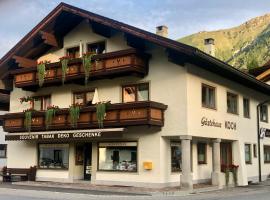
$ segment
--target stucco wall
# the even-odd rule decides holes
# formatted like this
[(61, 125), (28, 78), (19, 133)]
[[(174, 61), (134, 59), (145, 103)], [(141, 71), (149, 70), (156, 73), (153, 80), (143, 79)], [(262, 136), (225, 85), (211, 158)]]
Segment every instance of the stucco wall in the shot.
[[(52, 99), (52, 104), (64, 108), (68, 107), (72, 102), (72, 95), (73, 91), (97, 88), (100, 100), (115, 103), (121, 102), (121, 85), (131, 83), (150, 82), (150, 100), (160, 102), (168, 105), (168, 109), (165, 112), (165, 126), (160, 130), (153, 130), (146, 127), (134, 128), (128, 128), (128, 132), (124, 137), (125, 139), (138, 140), (138, 173), (97, 172), (93, 174), (93, 182), (98, 183), (126, 183), (130, 180), (138, 185), (150, 183), (154, 183), (161, 184), (166, 182), (171, 183), (179, 182), (180, 178), (180, 173), (171, 173), (170, 168), (170, 136), (179, 139), (179, 135), (192, 135), (195, 139), (206, 138), (220, 138), (235, 141), (240, 140), (234, 144), (234, 164), (241, 164), (240, 171), (241, 175), (250, 177), (256, 176), (257, 166), (257, 159), (253, 157), (253, 165), (247, 166), (244, 163), (244, 143), (256, 143), (256, 106), (258, 102), (266, 98), (266, 96), (210, 73), (191, 65), (180, 66), (169, 62), (164, 49), (153, 44), (148, 50), (152, 57), (149, 64), (149, 75), (143, 78), (134, 77), (132, 76), (112, 79), (108, 80), (90, 81), (87, 86), (82, 86), (71, 84), (67, 84), (63, 86), (40, 88), (34, 95), (46, 95), (51, 94)], [(127, 45), (123, 34), (117, 34), (108, 39), (93, 33), (90, 27), (87, 23), (83, 22), (64, 37), (64, 48), (56, 51), (51, 51), (38, 60), (50, 60), (55, 63), (60, 57), (64, 56), (66, 48), (75, 46), (82, 42), (86, 49), (86, 44), (99, 41), (106, 40), (106, 46), (107, 52), (115, 51), (130, 48)], [(8, 163), (8, 167), (27, 167), (37, 164), (37, 147), (35, 142), (9, 142), (8, 151), (9, 158)], [(74, 143), (70, 143), (70, 156), (69, 171), (64, 171), (38, 170), (37, 177), (41, 179), (54, 178), (59, 172), (58, 178), (69, 180), (82, 178), (82, 167), (75, 166), (74, 161)], [(195, 142), (192, 146), (193, 152), (193, 178), (194, 182), (202, 180), (206, 180), (210, 179), (212, 170), (212, 152), (211, 141), (207, 140), (208, 144), (207, 149), (207, 165), (197, 165), (197, 147)], [(217, 110), (212, 110), (201, 107), (201, 83), (209, 84), (217, 88)], [(18, 112), (27, 109), (27, 105), (20, 105), (19, 98), (25, 96), (32, 95), (34, 93), (15, 88), (11, 93), (11, 101), (10, 112)], [(226, 110), (226, 91), (234, 92), (239, 95), (239, 115), (228, 114)], [(201, 118), (204, 116), (210, 119), (214, 119), (223, 124), (223, 128), (201, 127)], [(247, 119), (243, 117), (243, 97), (250, 97), (251, 107), (251, 118)], [(97, 171), (97, 143), (93, 143), (93, 171)], [(224, 129), (224, 121), (226, 120), (237, 123), (237, 130), (228, 130)], [(147, 171), (143, 169), (142, 165), (143, 161), (152, 161), (154, 166), (153, 170)], [(263, 175), (269, 174), (269, 165), (263, 165)], [(262, 143), (270, 144), (270, 139), (264, 139)], [(266, 128), (270, 128), (269, 123), (261, 123)], [(21, 159), (17, 159), (21, 152), (25, 156)], [(243, 178), (242, 183), (248, 182)]]
[[(1, 126), (0, 126), (0, 144), (7, 144), (7, 142), (5, 140), (5, 134), (7, 134), (3, 131), (3, 127)], [(0, 169), (5, 166), (6, 166), (7, 159), (5, 158), (0, 158)], [(0, 111), (0, 115), (2, 115), (6, 113), (6, 111)]]
[[(233, 145), (234, 152), (233, 159), (234, 164), (240, 165), (239, 173), (244, 175), (248, 179), (241, 179), (243, 184), (247, 184), (247, 180), (255, 180), (258, 176), (258, 158), (255, 158), (253, 154), (253, 144), (257, 144), (257, 118), (256, 107), (258, 103), (268, 98), (267, 97), (253, 90), (245, 88), (231, 81), (227, 80), (222, 77), (203, 70), (202, 69), (192, 65), (187, 66), (188, 71), (187, 80), (187, 89), (188, 93), (187, 96), (188, 130), (188, 134), (200, 138), (219, 138), (230, 141), (239, 141)], [(216, 109), (210, 109), (202, 107), (201, 100), (201, 88), (202, 84), (206, 84), (216, 88)], [(227, 92), (231, 92), (238, 95), (238, 115), (227, 113)], [(267, 144), (270, 145), (270, 138), (263, 138), (261, 147), (262, 167), (262, 173), (264, 177), (270, 174), (269, 168), (269, 164), (264, 164), (263, 159), (263, 144)], [(209, 120), (213, 120), (222, 123), (222, 128), (207, 126), (202, 126), (201, 121), (204, 116)], [(251, 144), (252, 156), (252, 164), (245, 164), (245, 156), (244, 145), (247, 144)], [(243, 98), (250, 98), (250, 118), (244, 118), (243, 113)], [(231, 130), (224, 128), (225, 121), (228, 121), (236, 123), (236, 130)], [(260, 127), (270, 128), (270, 124), (268, 123), (260, 122)], [(212, 168), (207, 168), (207, 176), (208, 178)], [(194, 179), (201, 178), (194, 173)]]

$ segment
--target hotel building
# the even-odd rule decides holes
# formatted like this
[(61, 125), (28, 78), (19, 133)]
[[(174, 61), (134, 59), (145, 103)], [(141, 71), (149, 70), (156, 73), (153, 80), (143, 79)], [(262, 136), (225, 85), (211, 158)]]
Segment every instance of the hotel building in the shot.
[[(210, 55), (190, 46), (166, 38), (168, 31), (166, 26), (157, 27), (157, 35), (117, 21), (65, 4), (61, 3), (6, 54), (0, 61), (0, 71), (9, 71), (2, 78), (11, 88), (9, 113), (2, 116), (8, 144), (7, 168), (27, 168), (37, 166), (36, 181), (52, 181), (75, 182), (79, 180), (85, 180), (93, 184), (99, 184), (161, 187), (181, 185), (190, 188), (197, 183), (210, 183), (221, 187), (226, 184), (224, 170), (233, 165), (239, 166), (237, 172), (238, 185), (247, 185), (249, 181), (257, 182), (259, 178), (266, 179), (270, 173), (270, 143), (269, 104), (265, 103), (259, 107), (259, 116), (257, 116), (257, 105), (270, 99), (270, 86), (248, 74), (242, 72), (215, 58)], [(83, 67), (83, 53), (95, 52), (91, 59), (92, 66), (87, 84), (85, 84), (85, 71)], [(100, 101), (108, 102), (103, 127), (98, 125), (98, 116), (95, 104)], [(77, 125), (72, 126), (69, 106), (75, 103), (82, 104)], [(47, 65), (43, 87), (39, 87), (39, 73), (36, 65), (42, 61), (51, 61)], [(49, 127), (46, 127), (46, 110), (53, 105), (59, 107)], [(59, 61), (62, 56), (69, 56), (64, 85), (62, 84), (63, 64)], [(25, 126), (27, 115), (23, 111), (30, 108), (35, 109), (32, 113), (30, 132)], [(206, 43), (210, 52), (214, 41), (209, 39)], [(19, 101), (24, 97), (24, 103)], [(229, 184), (233, 183), (231, 178)]]

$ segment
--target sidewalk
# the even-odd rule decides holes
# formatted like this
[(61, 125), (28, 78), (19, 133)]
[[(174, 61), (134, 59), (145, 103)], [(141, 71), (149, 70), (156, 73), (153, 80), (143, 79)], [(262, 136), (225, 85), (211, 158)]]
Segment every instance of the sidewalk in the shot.
[(178, 187), (155, 188), (145, 188), (139, 187), (123, 186), (113, 185), (115, 186), (96, 185), (81, 181), (82, 182), (74, 183), (70, 183), (48, 182), (32, 182), (28, 181), (30, 182), (13, 182), (12, 185), (17, 186), (26, 186), (35, 188), (36, 187), (42, 188), (69, 189), (82, 191), (97, 192), (102, 193), (102, 192), (106, 193), (110, 193), (124, 195), (133, 195), (156, 196), (185, 196), (191, 194), (203, 192), (214, 191), (218, 190), (218, 187), (217, 187), (210, 185), (204, 184), (194, 185), (194, 187), (193, 191), (185, 190)]

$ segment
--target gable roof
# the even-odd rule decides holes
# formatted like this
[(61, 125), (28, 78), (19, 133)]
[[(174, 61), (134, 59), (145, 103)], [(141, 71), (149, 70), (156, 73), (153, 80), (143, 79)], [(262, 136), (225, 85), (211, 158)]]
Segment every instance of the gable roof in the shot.
[[(22, 54), (29, 50), (31, 46), (26, 46), (35, 43), (35, 40), (41, 31), (53, 32), (60, 37), (73, 28), (83, 20), (87, 19), (92, 24), (100, 25), (102, 30), (107, 30), (108, 27), (112, 31), (119, 31), (124, 33), (128, 37), (132, 37), (137, 42), (141, 41), (148, 42), (164, 47), (174, 59), (178, 59), (182, 62), (191, 62), (209, 71), (220, 75), (225, 78), (229, 79), (250, 88), (264, 93), (270, 96), (270, 86), (256, 79), (252, 76), (234, 68), (231, 66), (209, 55), (198, 49), (182, 43), (166, 38), (129, 25), (103, 16), (98, 15), (93, 13), (70, 5), (65, 3), (60, 3), (57, 7), (50, 12), (45, 18), (24, 37), (5, 55), (4, 55), (0, 61), (0, 68), (6, 66), (11, 61), (13, 56)], [(40, 45), (37, 49), (38, 54), (48, 50), (48, 47)], [(32, 55), (28, 54), (33, 57), (38, 56), (33, 53)]]

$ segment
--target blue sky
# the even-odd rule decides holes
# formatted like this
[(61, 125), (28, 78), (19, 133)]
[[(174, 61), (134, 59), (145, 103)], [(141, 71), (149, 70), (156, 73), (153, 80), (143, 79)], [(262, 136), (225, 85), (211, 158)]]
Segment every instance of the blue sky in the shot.
[[(166, 24), (169, 28), (169, 37), (175, 39), (197, 32), (205, 30), (212, 30), (229, 28), (240, 24), (251, 18), (265, 14), (270, 12), (270, 0), (65, 0), (66, 3), (112, 18), (149, 31), (154, 32), (156, 26)], [(57, 0), (0, 0), (0, 58), (11, 48), (27, 33), (55, 7), (62, 1)]]

